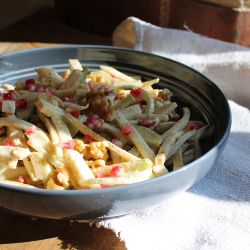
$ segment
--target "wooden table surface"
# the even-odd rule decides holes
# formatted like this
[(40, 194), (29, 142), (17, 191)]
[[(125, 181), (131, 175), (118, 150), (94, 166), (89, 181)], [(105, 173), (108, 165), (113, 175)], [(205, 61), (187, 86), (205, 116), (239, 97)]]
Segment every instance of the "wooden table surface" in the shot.
[[(124, 243), (120, 241), (112, 231), (104, 228), (98, 229), (95, 227), (90, 227), (88, 224), (76, 222), (71, 223), (65, 220), (47, 220), (43, 219), (33, 220), (31, 218), (15, 215), (0, 211), (0, 250), (12, 250), (16, 249), (21, 250), (40, 250), (63, 249), (106, 250), (122, 250), (126, 249)], [(8, 52), (26, 49), (55, 45), (57, 44), (20, 42), (21, 43), (0, 42), (0, 54), (8, 53)]]

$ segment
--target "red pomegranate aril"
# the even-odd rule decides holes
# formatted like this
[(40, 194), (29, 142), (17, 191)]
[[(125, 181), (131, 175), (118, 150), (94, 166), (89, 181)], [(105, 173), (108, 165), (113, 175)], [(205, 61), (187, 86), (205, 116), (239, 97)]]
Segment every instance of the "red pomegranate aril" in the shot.
[(13, 90), (11, 90), (7, 93), (3, 94), (3, 100), (15, 100), (15, 95)]
[(87, 123), (92, 122), (95, 120), (99, 119), (100, 118), (99, 115), (93, 114), (94, 115), (89, 115), (86, 120)]
[(27, 183), (25, 177), (21, 176), (20, 175), (17, 179), (17, 181), (23, 184), (26, 184)]
[(124, 172), (122, 167), (120, 166), (115, 166), (112, 168), (110, 173), (112, 177), (121, 177), (123, 173)]
[(36, 132), (37, 130), (38, 129), (34, 126), (31, 126), (31, 127), (25, 130), (25, 133), (26, 135), (30, 135)]
[(84, 140), (86, 143), (90, 143), (94, 141), (94, 138), (91, 136), (87, 134), (84, 135)]
[(46, 94), (50, 97), (54, 95), (53, 91), (54, 90), (48, 89), (46, 90)]
[(155, 126), (156, 121), (154, 119), (148, 118), (141, 118), (143, 119), (139, 119), (137, 123), (137, 124), (141, 126), (148, 127), (148, 128), (153, 126), (154, 124)]
[(35, 86), (35, 80), (33, 79), (28, 79), (27, 81), (26, 79), (25, 85), (25, 89), (30, 91), (34, 91), (36, 87)]
[(94, 129), (98, 129), (102, 127), (104, 121), (101, 119), (96, 119), (98, 120), (94, 120), (92, 123), (94, 127)]
[(98, 178), (105, 178), (107, 176), (103, 173), (97, 173), (96, 176)]
[(138, 88), (136, 89), (132, 89), (130, 92), (131, 95), (135, 97), (140, 97), (141, 93), (142, 95), (143, 89), (142, 88)]
[(16, 105), (17, 109), (26, 109), (28, 105), (27, 100), (25, 99), (21, 99), (16, 101)]
[(121, 148), (123, 148), (123, 144), (122, 141), (121, 141), (118, 139), (114, 138), (114, 140), (113, 138), (111, 142), (117, 146)]
[(35, 85), (33, 84), (35, 84), (35, 80), (33, 79), (27, 79), (25, 82), (25, 86)]
[(13, 142), (9, 141), (7, 141), (2, 145), (7, 146), (12, 146), (13, 147), (14, 146)]
[(75, 145), (75, 144), (74, 140), (70, 140), (68, 141), (64, 141), (60, 143), (62, 148), (67, 149), (74, 149)]
[(45, 91), (45, 88), (43, 86), (39, 85), (37, 86), (36, 86), (34, 91), (40, 93)]
[(121, 128), (121, 134), (124, 136), (128, 136), (132, 134), (133, 130), (132, 126), (129, 124), (127, 125), (125, 125), (125, 126)]
[(102, 119), (101, 120), (99, 116), (94, 114), (95, 115), (89, 115), (84, 123), (87, 126), (92, 129), (98, 129), (102, 126), (104, 121)]
[(108, 188), (110, 186), (107, 184), (100, 184), (101, 188)]
[(200, 128), (198, 127), (200, 127), (198, 123), (196, 122), (190, 121), (192, 122), (189, 122), (187, 129), (187, 131), (196, 130)]
[(29, 87), (25, 87), (25, 89), (33, 92), (35, 91), (36, 87), (35, 85), (30, 85)]
[(74, 109), (74, 110), (69, 111), (70, 114), (76, 118), (78, 118), (80, 115), (80, 110), (78, 110)]

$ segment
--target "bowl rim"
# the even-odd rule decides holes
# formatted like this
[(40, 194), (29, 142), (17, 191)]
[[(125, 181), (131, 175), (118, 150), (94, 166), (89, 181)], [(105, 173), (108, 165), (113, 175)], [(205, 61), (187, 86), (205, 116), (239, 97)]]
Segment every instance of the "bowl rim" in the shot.
[(220, 145), (222, 145), (229, 135), (231, 127), (232, 120), (232, 116), (230, 107), (228, 102), (222, 90), (212, 81), (207, 77), (198, 71), (193, 68), (182, 63), (169, 58), (152, 53), (147, 52), (134, 49), (124, 48), (115, 46), (97, 45), (62, 45), (28, 49), (7, 53), (0, 56), (0, 61), (6, 57), (25, 54), (34, 52), (38, 51), (68, 49), (72, 48), (79, 49), (106, 49), (116, 51), (122, 51), (130, 53), (135, 53), (152, 57), (157, 57), (175, 64), (188, 69), (192, 71), (204, 79), (217, 90), (224, 102), (226, 111), (228, 114), (228, 121), (226, 129), (223, 135), (214, 146), (204, 154), (195, 160), (176, 170), (154, 178), (136, 183), (115, 187), (106, 188), (98, 189), (90, 189), (68, 190), (52, 190), (37, 188), (29, 188), (16, 186), (9, 184), (4, 183), (0, 183), (0, 189), (14, 191), (29, 194), (36, 194), (48, 196), (69, 196), (76, 195), (74, 196), (85, 195), (97, 195), (109, 193), (113, 193), (120, 192), (128, 190), (132, 188), (139, 188), (146, 185), (150, 186), (155, 184), (156, 182), (175, 175), (181, 172), (185, 172), (199, 161), (201, 161), (205, 158), (214, 153)]

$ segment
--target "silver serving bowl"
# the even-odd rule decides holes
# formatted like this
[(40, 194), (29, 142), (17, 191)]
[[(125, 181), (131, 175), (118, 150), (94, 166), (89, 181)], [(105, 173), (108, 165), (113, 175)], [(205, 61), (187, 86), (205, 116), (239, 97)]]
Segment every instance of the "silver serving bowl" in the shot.
[(224, 148), (230, 131), (231, 119), (230, 110), (227, 100), (219, 88), (207, 78), (191, 68), (166, 58), (147, 53), (113, 47), (93, 46), (62, 46), (17, 52), (0, 57), (0, 83), (8, 82), (12, 83), (29, 78), (34, 77), (34, 68), (44, 66), (52, 66), (61, 72), (68, 68), (68, 59), (77, 58), (84, 64), (88, 65), (90, 70), (97, 69), (100, 64), (107, 64), (115, 67), (121, 71), (142, 76), (144, 80), (160, 77), (161, 81), (158, 87), (166, 87), (173, 91), (175, 97), (181, 106), (188, 106), (191, 110), (192, 116), (214, 125), (215, 129), (213, 135), (210, 139), (203, 140), (202, 145), (203, 155), (199, 158), (180, 169), (151, 180), (125, 186), (96, 190), (76, 190), (58, 191), (38, 189), (30, 189), (0, 184), (0, 207), (7, 210), (25, 215), (55, 219), (64, 218), (90, 219), (95, 218), (105, 218), (123, 215), (153, 205), (162, 200), (177, 193), (188, 189), (206, 175), (214, 164)]

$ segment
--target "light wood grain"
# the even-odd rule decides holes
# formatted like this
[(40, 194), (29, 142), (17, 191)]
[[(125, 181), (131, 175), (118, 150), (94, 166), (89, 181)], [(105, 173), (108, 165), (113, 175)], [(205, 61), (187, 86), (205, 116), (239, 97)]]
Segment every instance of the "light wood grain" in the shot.
[(20, 50), (32, 49), (33, 48), (46, 47), (59, 45), (63, 45), (62, 44), (54, 43), (48, 43), (30, 42), (0, 42), (0, 54), (3, 54)]

